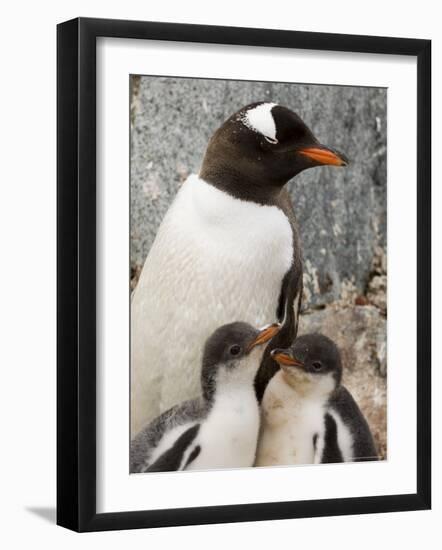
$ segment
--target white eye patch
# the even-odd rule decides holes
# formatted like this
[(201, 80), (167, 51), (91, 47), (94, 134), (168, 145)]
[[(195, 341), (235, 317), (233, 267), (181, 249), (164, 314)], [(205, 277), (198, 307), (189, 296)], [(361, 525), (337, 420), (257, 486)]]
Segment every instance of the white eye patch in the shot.
[(250, 129), (261, 134), (271, 143), (278, 143), (276, 136), (276, 127), (274, 119), (271, 112), (272, 108), (277, 105), (274, 103), (263, 103), (246, 111), (241, 118), (242, 123)]

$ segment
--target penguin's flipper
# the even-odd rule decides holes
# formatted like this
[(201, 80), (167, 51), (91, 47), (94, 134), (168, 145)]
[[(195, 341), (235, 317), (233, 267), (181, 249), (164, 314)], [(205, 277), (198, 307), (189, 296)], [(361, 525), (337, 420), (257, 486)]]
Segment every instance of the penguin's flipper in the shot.
[[(157, 460), (150, 465), (144, 472), (155, 472), (176, 471), (180, 469), (183, 469), (182, 464), (185, 453), (194, 440), (198, 433), (201, 424), (197, 424), (186, 430), (183, 434), (181, 434), (177, 439), (171, 448), (170, 448), (157, 458)], [(196, 456), (192, 456), (196, 450), (194, 450), (189, 457), (189, 458), (184, 466), (185, 468), (190, 462), (196, 458)]]
[(326, 413), (324, 418), (325, 424), (325, 428), (324, 441), (320, 463), (335, 463), (344, 462), (343, 457), (339, 446), (338, 439), (338, 431), (336, 422), (330, 414)]
[(301, 255), (301, 245), (299, 239), (299, 234), (298, 225), (290, 196), (288, 190), (284, 189), (281, 194), (281, 207), (289, 220), (293, 234), (293, 257), (292, 264), (289, 270), (285, 275), (282, 283), (278, 306), (277, 315), (278, 320), (285, 325), (289, 323), (291, 330), (291, 339), (288, 345), (292, 344), (297, 335), (299, 318), (301, 307), (303, 288), (303, 269)]
[(292, 345), (297, 335), (299, 314), (302, 297), (302, 268), (298, 265), (292, 264), (291, 268), (286, 274), (282, 284), (278, 309), (276, 313), (278, 321), (282, 323), (282, 328), (274, 337), (267, 346), (257, 374), (255, 380), (255, 388), (258, 401), (261, 402), (263, 396), (268, 383), (276, 372), (279, 370), (279, 366), (275, 360), (270, 355), (271, 350), (277, 348), (286, 348)]
[(255, 380), (255, 388), (258, 401), (261, 401), (268, 383), (275, 373), (279, 370), (279, 366), (270, 355), (270, 351), (275, 348), (286, 348), (292, 345), (297, 335), (302, 300), (303, 286), (303, 272), (300, 248), (298, 226), (292, 203), (287, 189), (283, 189), (280, 196), (280, 207), (286, 215), (290, 223), (293, 234), (293, 259), (290, 268), (286, 273), (282, 281), (276, 314), (277, 320), (283, 325), (281, 330), (268, 344)]
[(351, 433), (353, 438), (353, 461), (374, 461), (379, 459), (374, 440), (369, 426), (365, 418), (356, 402), (350, 393), (344, 386), (340, 386), (331, 399), (329, 405), (340, 417)]
[(291, 314), (287, 316), (281, 329), (268, 344), (265, 351), (254, 382), (256, 395), (259, 403), (261, 402), (266, 388), (269, 382), (279, 369), (280, 368), (278, 364), (273, 358), (270, 353), (274, 348), (286, 348), (291, 346), (295, 338), (295, 325), (293, 312), (293, 308), (288, 305), (288, 310), (291, 310)]

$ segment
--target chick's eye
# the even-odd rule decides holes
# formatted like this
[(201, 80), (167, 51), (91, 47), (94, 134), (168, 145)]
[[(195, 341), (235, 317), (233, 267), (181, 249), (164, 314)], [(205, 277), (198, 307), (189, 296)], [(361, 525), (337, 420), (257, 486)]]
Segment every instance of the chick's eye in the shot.
[(314, 361), (312, 364), (313, 368), (318, 371), (319, 369), (320, 371), (322, 367), (322, 363), (318, 361)]
[(230, 349), (230, 354), (234, 356), (238, 355), (241, 351), (241, 347), (238, 345), (232, 345)]

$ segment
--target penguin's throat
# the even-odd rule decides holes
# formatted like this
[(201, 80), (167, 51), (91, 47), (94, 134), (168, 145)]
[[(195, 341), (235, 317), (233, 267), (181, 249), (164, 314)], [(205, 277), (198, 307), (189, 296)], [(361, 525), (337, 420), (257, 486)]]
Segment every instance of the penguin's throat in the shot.
[(315, 398), (326, 401), (335, 389), (336, 383), (332, 375), (316, 376), (318, 375), (307, 373), (297, 368), (289, 367), (281, 370), (279, 374), (282, 382), (286, 385), (286, 389), (296, 394), (301, 398)]
[(237, 365), (228, 367), (222, 366), (218, 369), (215, 375), (209, 380), (202, 380), (203, 392), (206, 399), (213, 403), (219, 395), (230, 396), (235, 399), (244, 394), (254, 393), (254, 379), (259, 365), (259, 361), (246, 359)]
[(204, 163), (200, 172), (199, 177), (206, 182), (236, 198), (247, 201), (255, 202), (259, 204), (274, 205), (279, 204), (282, 191), (287, 181), (273, 182), (259, 174), (246, 174), (236, 169), (232, 166), (216, 165)]

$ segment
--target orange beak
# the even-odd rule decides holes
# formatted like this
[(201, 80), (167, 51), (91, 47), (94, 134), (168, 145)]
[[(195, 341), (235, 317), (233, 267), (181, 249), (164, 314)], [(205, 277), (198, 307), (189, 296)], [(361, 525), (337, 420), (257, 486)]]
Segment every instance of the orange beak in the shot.
[(253, 342), (250, 344), (249, 349), (250, 350), (256, 346), (267, 342), (273, 338), (277, 334), (281, 328), (281, 325), (277, 323), (272, 324), (267, 326), (263, 328)]
[(286, 366), (292, 366), (303, 367), (305, 364), (298, 360), (284, 350), (274, 349), (276, 350), (272, 350), (271, 355), (276, 362), (281, 365)]
[(309, 158), (317, 163), (321, 165), (346, 166), (348, 165), (348, 160), (345, 156), (340, 153), (334, 151), (325, 147), (312, 147), (298, 150), (297, 152)]

